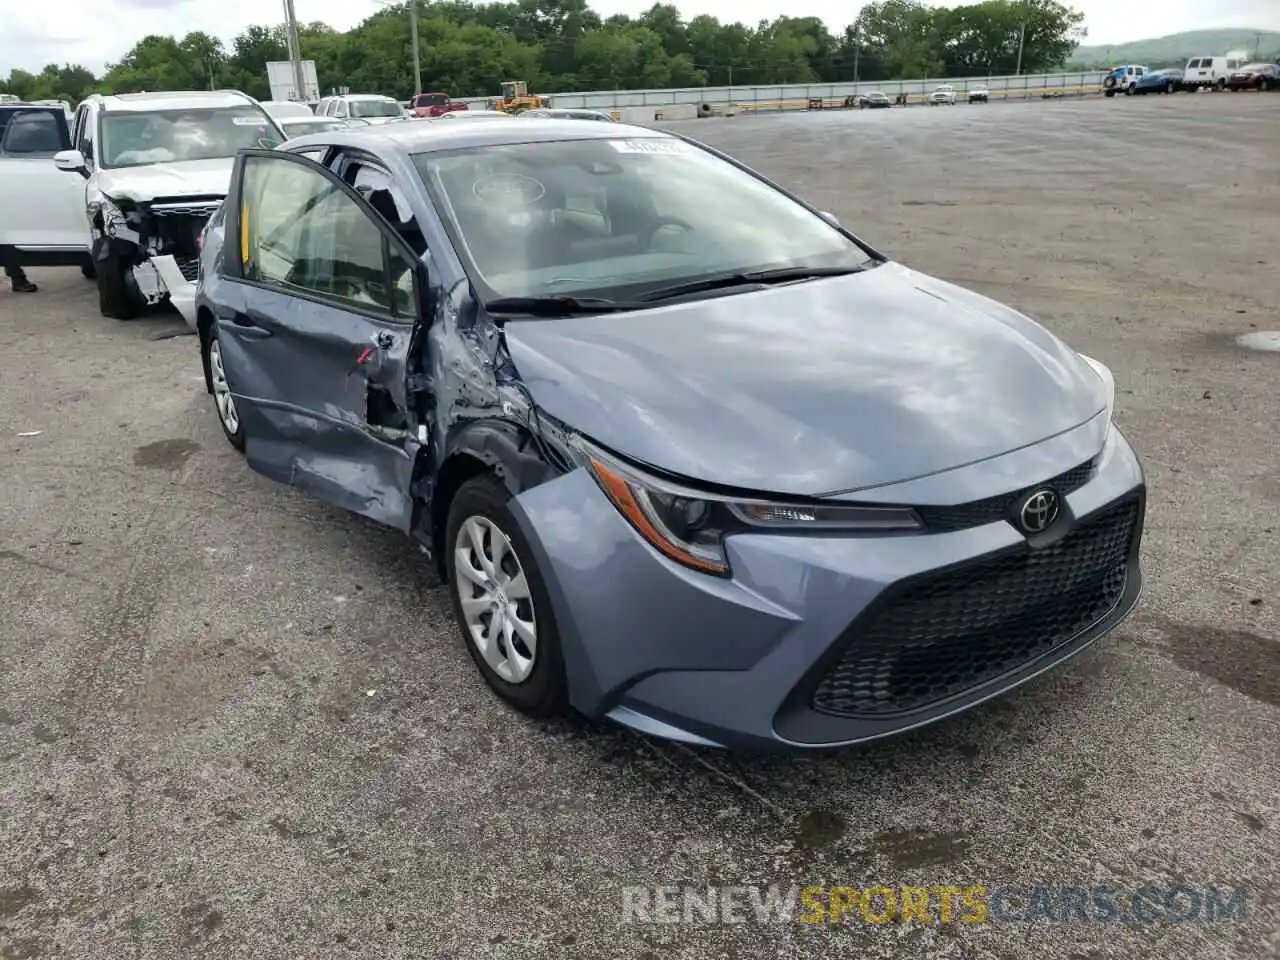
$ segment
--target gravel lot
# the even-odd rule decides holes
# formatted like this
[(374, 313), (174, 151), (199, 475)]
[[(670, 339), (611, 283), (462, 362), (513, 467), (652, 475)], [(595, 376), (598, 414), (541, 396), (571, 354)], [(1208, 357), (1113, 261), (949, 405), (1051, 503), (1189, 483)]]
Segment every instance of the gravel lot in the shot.
[[(249, 473), (221, 436), (201, 381), (196, 344), (173, 313), (121, 324), (98, 317), (94, 292), (76, 271), (33, 270), (38, 296), (0, 295), (0, 958), (141, 958), (651, 958), (777, 957), (1222, 958), (1280, 956), (1280, 354), (1239, 349), (1237, 334), (1280, 329), (1280, 97), (1245, 93), (721, 119), (680, 126), (757, 166), (906, 263), (1016, 305), (1116, 371), (1119, 420), (1148, 467), (1147, 594), (1137, 616), (1115, 636), (1052, 678), (958, 720), (896, 741), (838, 755), (760, 760), (693, 751), (580, 721), (535, 725), (506, 710), (483, 686), (451, 623), (445, 591), (401, 539)], [(1146, 882), (1249, 887), (1248, 920), (1212, 923), (763, 924), (651, 925), (622, 922), (622, 887), (661, 884), (1140, 886)]]

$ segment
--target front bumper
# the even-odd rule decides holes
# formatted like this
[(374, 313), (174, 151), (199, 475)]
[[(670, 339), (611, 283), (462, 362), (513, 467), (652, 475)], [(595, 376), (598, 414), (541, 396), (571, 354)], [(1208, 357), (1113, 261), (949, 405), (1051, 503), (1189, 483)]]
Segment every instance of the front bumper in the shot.
[(151, 257), (148, 262), (153, 266), (160, 281), (169, 295), (169, 302), (176, 308), (192, 331), (196, 331), (196, 291), (197, 285), (195, 279), (188, 279), (173, 255)]
[[(511, 504), (543, 571), (562, 642), (571, 703), (589, 716), (607, 716), (644, 732), (692, 743), (746, 750), (836, 747), (867, 741), (934, 722), (1012, 689), (1080, 652), (1120, 623), (1135, 606), (1141, 589), (1139, 550), (1146, 491), (1138, 459), (1117, 429), (1110, 430), (1091, 480), (1064, 497), (1068, 516), (1033, 546), (1004, 519), (943, 533), (900, 535), (735, 535), (726, 542), (733, 575), (725, 579), (698, 574), (668, 560), (642, 541), (582, 469), (523, 492)], [(946, 489), (968, 491), (982, 486), (999, 493), (1037, 485), (1044, 478), (1083, 461), (1098, 450), (1099, 426), (1087, 424), (1035, 447), (937, 476), (876, 491), (884, 502), (948, 503)], [(1131, 528), (1104, 536), (1109, 567), (1093, 571), (1101, 516), (1128, 509)], [(1061, 603), (1084, 590), (1094, 604), (1086, 618), (1062, 621)], [(956, 582), (981, 568), (982, 603), (956, 592)], [(1057, 634), (1046, 635), (1044, 618), (1057, 616)], [(1089, 592), (1094, 572), (1105, 602)], [(918, 499), (928, 489), (939, 499)], [(941, 629), (939, 609), (950, 618)]]

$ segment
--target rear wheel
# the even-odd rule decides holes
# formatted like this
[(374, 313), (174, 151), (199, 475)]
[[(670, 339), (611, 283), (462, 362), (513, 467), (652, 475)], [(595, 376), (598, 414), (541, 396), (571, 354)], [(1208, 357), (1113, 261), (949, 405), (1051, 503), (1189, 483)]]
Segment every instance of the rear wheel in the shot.
[(1166, 95), (1172, 95), (1175, 91), (1175, 85), (1171, 82), (1165, 85), (1165, 91)]
[(92, 259), (81, 262), (80, 268), (82, 275), (85, 279), (92, 280), (96, 279), (96, 273)]
[(549, 597), (529, 544), (509, 508), (510, 492), (493, 474), (483, 474), (462, 485), (450, 506), (445, 539), (451, 579), (451, 602), (467, 648), (489, 687), (504, 701), (528, 716), (547, 717), (564, 712), (568, 702), (561, 647)]

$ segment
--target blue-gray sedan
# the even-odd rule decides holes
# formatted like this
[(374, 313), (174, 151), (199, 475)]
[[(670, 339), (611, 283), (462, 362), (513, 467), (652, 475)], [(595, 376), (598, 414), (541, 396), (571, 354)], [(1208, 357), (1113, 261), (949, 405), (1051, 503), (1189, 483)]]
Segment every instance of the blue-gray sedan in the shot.
[(256, 471), (402, 531), (438, 562), (466, 646), (489, 687), (518, 710), (541, 717), (571, 708), (685, 742), (742, 749), (847, 745), (934, 722), (1010, 689), (1075, 655), (1116, 626), (1138, 602), (1145, 485), (1138, 459), (1112, 421), (1112, 374), (1015, 310), (892, 262), (818, 211), (725, 156), (681, 137), (625, 125), (547, 119), (537, 123), (405, 124), (317, 134), (239, 156), (227, 201), (204, 229), (197, 321), (206, 377), (224, 433)]

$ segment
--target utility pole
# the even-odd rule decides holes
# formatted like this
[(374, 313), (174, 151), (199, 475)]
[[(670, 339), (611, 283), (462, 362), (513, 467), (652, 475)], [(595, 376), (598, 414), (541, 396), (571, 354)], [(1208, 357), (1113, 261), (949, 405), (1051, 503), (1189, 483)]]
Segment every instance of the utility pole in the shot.
[(286, 42), (294, 80), (295, 98), (300, 101), (306, 101), (307, 93), (301, 59), (300, 46), (297, 23), (293, 0), (284, 0), (284, 4), (286, 20)]
[(411, 96), (415, 96), (422, 91), (419, 45), (417, 0), (408, 0), (410, 21), (411, 40), (413, 55), (414, 85)]
[(1021, 75), (1021, 71), (1026, 27), (1025, 20), (1020, 25), (1020, 30), (1017, 57), (1017, 64), (1015, 72), (1016, 75)]

